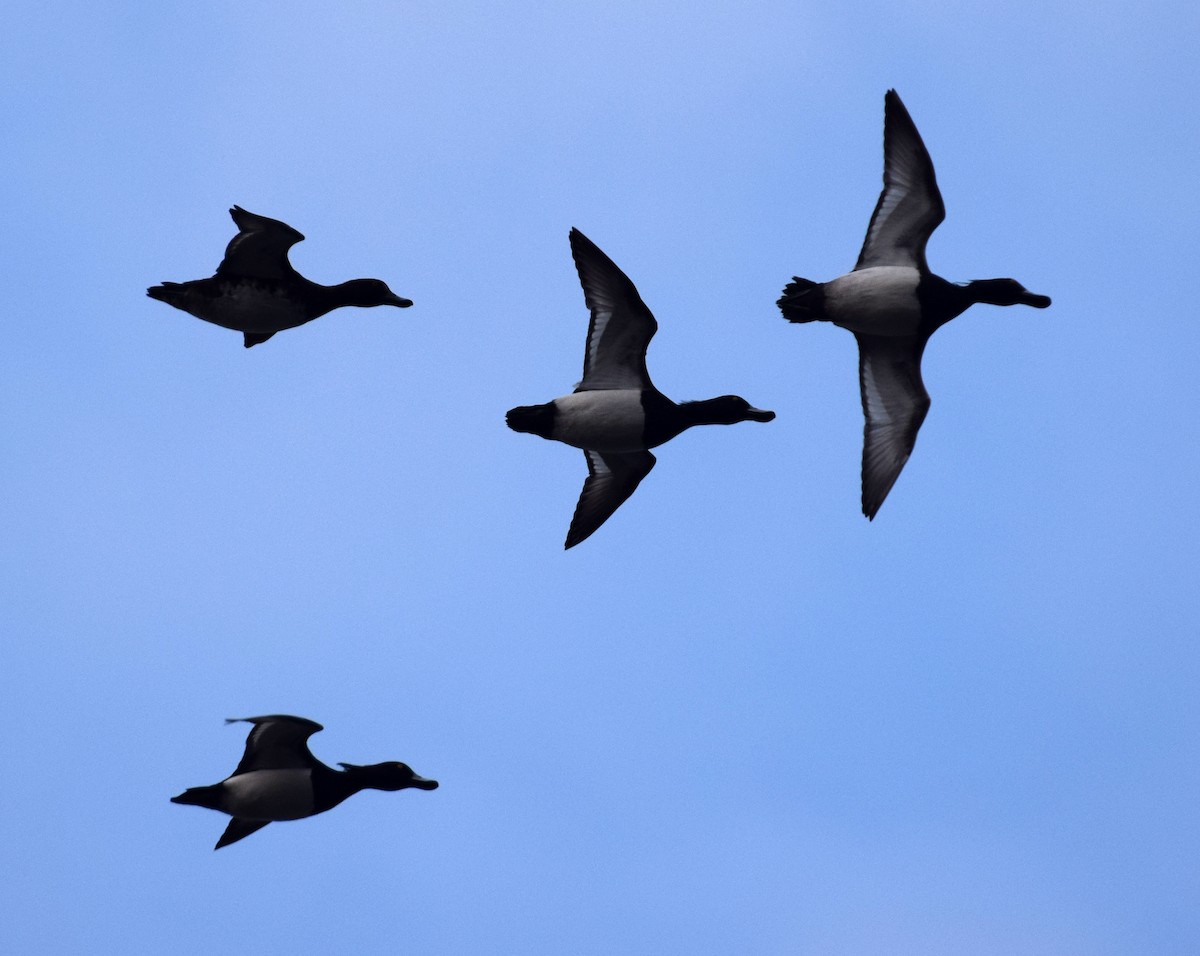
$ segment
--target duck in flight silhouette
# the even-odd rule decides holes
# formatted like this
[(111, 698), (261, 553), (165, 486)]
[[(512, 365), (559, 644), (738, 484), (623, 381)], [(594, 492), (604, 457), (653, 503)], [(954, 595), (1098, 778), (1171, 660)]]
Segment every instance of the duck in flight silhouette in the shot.
[(227, 246), (225, 256), (213, 277), (179, 283), (169, 281), (147, 289), (148, 295), (216, 325), (242, 332), (246, 349), (265, 341), (278, 332), (296, 327), (344, 306), (368, 307), (386, 305), (407, 308), (414, 303), (395, 294), (379, 279), (355, 279), (332, 286), (320, 285), (300, 275), (290, 264), (287, 251), (305, 236), (285, 223), (249, 212), (236, 205), (229, 211), (239, 231)]
[(894, 89), (885, 95), (884, 184), (854, 271), (822, 284), (795, 276), (777, 303), (786, 319), (796, 323), (828, 321), (853, 332), (858, 342), (860, 391), (865, 420), (862, 466), (862, 511), (872, 521), (911, 454), (919, 429), (931, 404), (921, 376), (921, 357), (932, 333), (976, 303), (1049, 307), (1051, 299), (1031, 292), (1012, 278), (983, 279), (956, 285), (932, 273), (926, 262), (926, 244), (945, 213), (932, 162), (912, 119)]
[(232, 819), (214, 849), (218, 849), (243, 839), (272, 822), (299, 819), (327, 811), (363, 789), (394, 791), (409, 788), (434, 790), (439, 782), (418, 776), (405, 764), (396, 761), (369, 765), (340, 764), (342, 771), (331, 769), (313, 756), (306, 741), (323, 727), (319, 723), (304, 718), (285, 715), (272, 715), (229, 719), (225, 723), (246, 722), (252, 725), (241, 761), (230, 776), (217, 784), (190, 788), (170, 799), (172, 803), (201, 806), (231, 815)]
[(545, 404), (512, 408), (505, 419), (511, 429), (570, 444), (584, 451), (589, 471), (564, 546), (569, 549), (589, 537), (627, 500), (654, 466), (657, 458), (648, 450), (666, 442), (692, 426), (707, 424), (732, 424), (744, 421), (770, 422), (776, 413), (754, 408), (744, 399), (731, 395), (700, 401), (675, 403), (653, 386), (646, 367), (646, 352), (658, 324), (627, 276), (597, 246), (575, 228), (568, 237), (590, 315), (582, 380), (573, 393)]

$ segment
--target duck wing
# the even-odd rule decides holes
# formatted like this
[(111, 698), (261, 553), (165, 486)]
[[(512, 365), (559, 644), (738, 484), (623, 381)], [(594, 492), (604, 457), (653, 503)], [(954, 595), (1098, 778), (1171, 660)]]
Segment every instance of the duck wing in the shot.
[(296, 274), (288, 259), (288, 249), (305, 238), (301, 233), (281, 221), (251, 213), (235, 205), (229, 212), (240, 231), (228, 244), (225, 255), (216, 272), (216, 276), (247, 276), (269, 279), (291, 278)]
[(656, 319), (642, 301), (633, 283), (601, 250), (577, 229), (570, 231), (571, 249), (591, 317), (586, 345), (583, 378), (575, 391), (653, 388), (646, 366), (646, 350), (657, 329)]
[(243, 839), (264, 827), (271, 821), (261, 820), (249, 820), (234, 817), (230, 821), (226, 829), (214, 847), (214, 851)]
[(271, 338), (276, 333), (272, 332), (263, 333), (251, 332), (244, 332), (244, 347), (248, 349), (256, 345), (264, 342)]
[(269, 715), (256, 717), (227, 719), (225, 723), (246, 722), (254, 725), (248, 736), (243, 757), (231, 777), (252, 771), (270, 769), (311, 769), (319, 764), (310, 751), (307, 742), (311, 735), (323, 729), (322, 725), (308, 719), (284, 715)]
[(887, 496), (912, 452), (917, 434), (930, 406), (930, 400), (922, 381), (920, 364), (927, 337), (919, 336), (897, 338), (856, 334), (859, 346), (859, 363), (861, 398), (865, 419), (862, 467), (862, 510), (872, 520)]
[(945, 218), (944, 204), (937, 185), (932, 161), (908, 112), (895, 90), (889, 90), (885, 97), (884, 166), (884, 188), (876, 205), (855, 270), (876, 266), (911, 266), (927, 272), (925, 251), (928, 240), (935, 229)]
[(626, 453), (601, 453), (591, 450), (585, 450), (589, 473), (582, 490), (569, 530), (564, 547), (569, 549), (589, 537), (629, 498), (656, 463), (656, 457), (648, 451), (637, 451)]

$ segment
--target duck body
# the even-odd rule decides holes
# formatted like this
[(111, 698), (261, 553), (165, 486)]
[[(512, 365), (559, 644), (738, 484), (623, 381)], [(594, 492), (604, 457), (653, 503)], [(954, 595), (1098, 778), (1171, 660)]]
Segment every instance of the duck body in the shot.
[(648, 417), (644, 402), (648, 398), (652, 403), (655, 393), (651, 390), (629, 389), (577, 392), (563, 396), (545, 405), (512, 409), (505, 420), (515, 431), (525, 431), (582, 449), (592, 448), (600, 452), (630, 452), (655, 447), (647, 442), (646, 427)]
[(880, 266), (850, 273), (814, 287), (808, 294), (815, 297), (819, 293), (821, 315), (813, 317), (826, 319), (841, 327), (870, 334), (915, 334), (921, 325), (923, 314), (919, 290), (922, 278), (918, 269), (900, 266)]
[(217, 784), (207, 787), (191, 788), (175, 798), (172, 802), (199, 805), (246, 820), (268, 822), (302, 819), (331, 809), (361, 789), (352, 785), (347, 773), (340, 773), (322, 765), (320, 768), (300, 769), (275, 768), (249, 771), (232, 776)]
[(342, 763), (343, 771), (336, 771), (314, 758), (307, 746), (307, 738), (323, 727), (308, 719), (282, 715), (230, 719), (226, 723), (245, 722), (253, 724), (242, 760), (231, 776), (216, 784), (191, 788), (171, 799), (173, 803), (200, 806), (228, 814), (233, 818), (215, 848), (219, 849), (246, 837), (271, 822), (301, 819), (325, 812), (363, 789), (397, 790), (411, 788), (430, 790), (438, 788), (438, 782), (417, 776), (405, 763), (393, 762), (362, 766)]
[(571, 548), (595, 532), (631, 494), (657, 461), (651, 450), (695, 425), (773, 420), (774, 412), (755, 408), (738, 396), (724, 396), (703, 401), (676, 403), (655, 388), (646, 369), (645, 354), (658, 324), (629, 279), (596, 245), (576, 229), (571, 229), (570, 244), (591, 317), (585, 354), (584, 377), (574, 392), (544, 404), (511, 408), (505, 418), (510, 428), (583, 449), (589, 470), (564, 547)]
[(301, 819), (331, 809), (352, 793), (348, 788), (335, 786), (336, 772), (321, 773), (314, 769), (269, 769), (252, 771), (229, 778), (218, 785), (221, 792), (221, 804), (217, 809), (232, 816), (252, 820), (279, 821)]
[(293, 284), (241, 276), (225, 278), (214, 278), (181, 283), (164, 283), (148, 290), (149, 295), (215, 325), (253, 335), (269, 335), (299, 326), (326, 313), (328, 309), (318, 312)]
[(915, 336), (929, 337), (940, 327), (963, 313), (973, 304), (986, 303), (1003, 305), (1022, 304), (1043, 308), (1050, 304), (1049, 298), (1030, 293), (1012, 279), (979, 280), (961, 285), (950, 282), (930, 272), (907, 266), (877, 266), (851, 272), (825, 283), (816, 283), (796, 277), (784, 290), (784, 296), (779, 300), (781, 309), (790, 322), (826, 321), (856, 333), (901, 338)]
[(858, 342), (860, 390), (865, 420), (862, 477), (862, 509), (873, 520), (908, 459), (930, 404), (921, 375), (921, 358), (931, 334), (975, 304), (1050, 306), (1050, 298), (1030, 292), (1016, 280), (1007, 278), (977, 280), (957, 285), (930, 271), (925, 256), (927, 241), (946, 215), (930, 157), (909, 114), (894, 89), (885, 96), (884, 184), (854, 271), (824, 283), (793, 276), (777, 303), (788, 322), (828, 321), (854, 333)]
[(646, 450), (662, 445), (689, 428), (701, 424), (728, 424), (747, 420), (770, 421), (774, 414), (753, 408), (733, 395), (706, 401), (676, 403), (655, 389), (614, 389), (574, 392), (544, 405), (515, 408), (508, 413), (508, 424), (516, 431), (528, 432), (582, 449), (616, 453)]
[(208, 322), (243, 333), (245, 348), (259, 344), (278, 332), (297, 327), (341, 307), (390, 305), (402, 308), (411, 307), (412, 301), (393, 294), (386, 284), (377, 279), (356, 279), (328, 287), (314, 282), (297, 273), (288, 261), (288, 250), (304, 236), (283, 222), (256, 215), (236, 206), (229, 210), (240, 230), (227, 247), (226, 254), (214, 277), (179, 283), (169, 281), (148, 289), (146, 294)]

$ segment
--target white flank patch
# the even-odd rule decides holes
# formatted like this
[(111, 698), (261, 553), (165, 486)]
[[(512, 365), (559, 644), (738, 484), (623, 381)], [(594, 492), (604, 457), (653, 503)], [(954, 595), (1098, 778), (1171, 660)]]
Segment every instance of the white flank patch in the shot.
[(907, 336), (916, 334), (920, 319), (920, 309), (916, 291), (921, 276), (916, 268), (902, 266), (880, 266), (849, 273), (825, 284), (825, 314), (837, 325), (857, 332), (889, 336)]
[(558, 398), (555, 402), (557, 411), (553, 438), (582, 449), (589, 449), (601, 452), (627, 452), (645, 449), (643, 442), (645, 420), (640, 389), (582, 391)]
[(247, 772), (224, 781), (223, 811), (241, 819), (274, 821), (297, 819), (311, 815), (313, 811), (313, 792), (310, 769), (271, 769)]

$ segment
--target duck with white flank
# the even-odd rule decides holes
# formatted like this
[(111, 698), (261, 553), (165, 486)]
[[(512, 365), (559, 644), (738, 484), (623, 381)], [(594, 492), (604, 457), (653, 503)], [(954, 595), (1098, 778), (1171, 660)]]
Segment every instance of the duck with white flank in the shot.
[(252, 724), (241, 762), (228, 778), (214, 785), (190, 788), (170, 801), (174, 803), (201, 806), (228, 814), (233, 817), (214, 849), (219, 849), (246, 837), (272, 822), (305, 818), (328, 810), (363, 789), (394, 791), (409, 788), (436, 790), (439, 782), (418, 776), (405, 763), (389, 762), (370, 765), (339, 764), (341, 773), (327, 766), (312, 756), (307, 744), (308, 737), (323, 729), (320, 724), (300, 717), (273, 715), (256, 717), (227, 719), (226, 723), (245, 722)]
[(646, 368), (646, 350), (658, 324), (627, 276), (596, 246), (576, 229), (570, 230), (570, 244), (591, 317), (585, 352), (583, 379), (573, 393), (546, 404), (513, 408), (507, 414), (507, 423), (513, 430), (563, 442), (584, 450), (589, 470), (564, 546), (570, 548), (589, 537), (629, 498), (657, 461), (648, 449), (661, 445), (692, 426), (706, 424), (732, 424), (748, 420), (770, 422), (776, 413), (757, 409), (737, 395), (677, 404), (656, 390)]
[(913, 122), (894, 89), (885, 95), (884, 184), (854, 271), (824, 284), (794, 277), (777, 303), (789, 322), (829, 321), (853, 332), (858, 340), (861, 399), (866, 421), (862, 465), (862, 513), (873, 519), (908, 459), (931, 402), (921, 378), (921, 358), (928, 339), (937, 329), (977, 303), (1049, 307), (1051, 299), (1028, 291), (1017, 280), (1006, 278), (975, 280), (961, 285), (946, 281), (928, 269), (925, 252), (929, 237), (946, 216), (931, 160)]
[(277, 332), (296, 327), (343, 306), (371, 307), (385, 305), (407, 308), (414, 303), (395, 294), (379, 279), (355, 279), (332, 286), (319, 285), (298, 274), (288, 260), (288, 250), (305, 236), (283, 222), (254, 214), (235, 205), (229, 212), (240, 230), (230, 243), (214, 277), (178, 283), (168, 282), (147, 289), (147, 294), (206, 321), (243, 333), (246, 349), (266, 341)]

